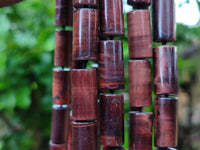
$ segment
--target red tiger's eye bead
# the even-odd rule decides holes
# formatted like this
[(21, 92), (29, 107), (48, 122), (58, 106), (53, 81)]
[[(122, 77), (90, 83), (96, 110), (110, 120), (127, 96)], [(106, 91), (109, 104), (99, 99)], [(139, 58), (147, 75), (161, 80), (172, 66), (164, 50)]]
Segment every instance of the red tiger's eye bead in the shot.
[(177, 98), (165, 97), (156, 97), (155, 100), (154, 114), (155, 116), (154, 124), (155, 128), (155, 146), (160, 147), (176, 147), (177, 145), (178, 126), (177, 115), (178, 110), (177, 109)]
[(127, 15), (128, 36), (129, 50), (129, 58), (133, 58), (131, 59), (138, 58), (147, 58), (152, 57), (153, 53), (152, 52), (152, 37), (150, 21), (150, 12), (147, 10), (136, 10), (129, 12)]

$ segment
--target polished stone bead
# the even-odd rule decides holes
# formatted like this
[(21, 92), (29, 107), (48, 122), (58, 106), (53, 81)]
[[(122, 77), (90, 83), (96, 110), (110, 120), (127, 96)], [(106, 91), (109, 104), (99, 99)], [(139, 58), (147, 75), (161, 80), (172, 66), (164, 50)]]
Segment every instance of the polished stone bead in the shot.
[(74, 20), (73, 31), (73, 60), (76, 61), (86, 60), (97, 61), (98, 49), (98, 39), (99, 35), (98, 35), (99, 15), (98, 10), (92, 9), (78, 9), (74, 11), (74, 17), (73, 15)]
[(122, 0), (100, 0), (100, 13), (101, 11), (100, 20), (101, 34), (106, 37), (111, 36), (119, 36), (124, 34), (124, 27), (123, 10), (123, 4)]
[(69, 114), (69, 108), (65, 107), (53, 107), (52, 118), (51, 135), (51, 139), (52, 143), (58, 144), (62, 144), (66, 143), (68, 135), (69, 117), (70, 119)]
[(147, 58), (152, 57), (152, 37), (150, 21), (150, 12), (147, 10), (136, 10), (129, 12), (127, 15), (127, 19), (128, 35), (129, 53), (129, 58), (133, 59), (136, 58)]
[(166, 94), (169, 95), (177, 94), (178, 92), (178, 83), (177, 64), (177, 50), (175, 46), (169, 45), (165, 45), (167, 46), (159, 46), (154, 48), (154, 75), (155, 93), (158, 95)]
[(150, 61), (146, 60), (133, 60), (129, 61), (129, 98), (130, 106), (133, 107), (141, 107), (150, 106), (152, 105), (151, 88), (151, 66)]
[(97, 148), (97, 123), (95, 122), (74, 122), (73, 120), (72, 125), (72, 136), (73, 150), (96, 150)]
[(109, 90), (124, 89), (124, 71), (123, 52), (123, 43), (120, 41), (109, 40), (105, 41), (100, 41), (100, 57), (99, 64), (100, 88), (105, 90)]
[(172, 42), (176, 41), (176, 26), (175, 11), (175, 7), (174, 0), (153, 0), (153, 40), (156, 42), (161, 42), (165, 43), (168, 42)]
[(153, 113), (139, 112), (130, 112), (129, 115), (130, 120), (129, 125), (129, 150), (152, 150), (152, 135), (153, 117)]
[(101, 144), (105, 146), (118, 146), (123, 145), (124, 139), (124, 121), (123, 96), (122, 94), (101, 94), (100, 97), (100, 104), (101, 116), (100, 120), (101, 134)]
[(67, 67), (71, 66), (72, 62), (72, 31), (62, 30), (58, 29), (56, 30), (55, 39), (55, 44), (54, 61), (54, 65), (57, 66)]
[(73, 10), (72, 1), (74, 0), (56, 0), (56, 5), (55, 20), (55, 25), (60, 26), (72, 26), (73, 24)]
[(177, 112), (178, 114), (177, 105), (178, 103), (177, 98), (167, 97), (156, 97), (155, 100), (154, 113), (155, 117), (154, 124), (155, 130), (154, 128), (155, 136), (155, 146), (160, 147), (176, 147), (177, 145), (178, 127)]
[(52, 90), (53, 104), (62, 105), (67, 105), (65, 104), (70, 105), (71, 103), (71, 70), (67, 69), (54, 69), (53, 72), (53, 79)]
[(72, 111), (73, 117), (72, 115), (73, 120), (78, 121), (92, 120), (96, 120), (97, 118), (97, 85), (96, 80), (97, 82), (96, 75), (96, 71), (93, 69), (72, 69), (72, 102), (73, 108), (72, 106)]

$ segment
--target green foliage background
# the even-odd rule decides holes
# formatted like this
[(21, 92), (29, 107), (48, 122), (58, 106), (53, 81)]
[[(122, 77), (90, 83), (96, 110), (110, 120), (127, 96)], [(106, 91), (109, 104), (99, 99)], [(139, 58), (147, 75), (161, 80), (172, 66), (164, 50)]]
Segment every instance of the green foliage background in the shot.
[[(9, 7), (1, 8), (0, 11), (0, 150), (47, 150), (50, 135), (51, 117), (51, 108), (52, 104), (51, 91), (52, 80), (53, 54), (55, 40), (54, 33), (56, 27), (54, 25), (54, 17), (55, 9), (54, 0), (27, 0), (19, 4)], [(190, 28), (182, 25), (178, 25), (177, 32), (177, 42), (175, 43), (178, 47), (179, 61), (178, 59), (179, 75), (179, 80), (180, 86), (190, 82), (191, 75), (196, 74), (199, 66), (200, 66), (199, 55), (195, 55), (192, 59), (186, 59), (181, 56), (186, 48), (200, 40), (200, 27)], [(125, 17), (125, 25), (126, 33), (124, 37), (120, 38), (124, 43), (124, 59), (125, 63), (126, 85), (125, 92), (128, 92), (128, 78), (127, 74), (128, 60), (128, 50), (126, 20), (126, 14)], [(128, 148), (128, 113), (129, 109), (127, 101), (125, 107), (125, 120), (126, 132), (125, 147)], [(151, 111), (154, 109), (150, 107), (146, 111)]]

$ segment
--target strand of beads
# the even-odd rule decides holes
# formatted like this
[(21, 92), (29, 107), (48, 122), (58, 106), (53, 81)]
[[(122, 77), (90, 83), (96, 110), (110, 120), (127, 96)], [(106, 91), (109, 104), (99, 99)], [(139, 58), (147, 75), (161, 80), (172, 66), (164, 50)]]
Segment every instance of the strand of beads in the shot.
[(174, 149), (172, 148), (177, 146), (177, 104), (177, 98), (172, 96), (178, 93), (177, 67), (177, 60), (176, 47), (172, 45), (166, 45), (166, 43), (176, 41), (176, 26), (175, 17), (174, 0), (153, 0), (153, 38), (154, 42), (160, 42), (163, 44), (154, 48), (154, 76), (155, 92), (157, 96), (155, 99), (155, 119), (154, 124), (155, 130), (154, 128), (155, 134), (155, 145), (160, 149)]
[(152, 53), (152, 40), (150, 20), (150, 13), (148, 9), (149, 5), (151, 4), (151, 0), (128, 0), (128, 4), (133, 6), (134, 10), (127, 14), (128, 35), (129, 51), (129, 58), (131, 59), (129, 62), (129, 97), (130, 105), (129, 120), (130, 118), (129, 125), (129, 150), (152, 150), (152, 131), (153, 117), (153, 113), (143, 112), (143, 108), (147, 106), (152, 106), (151, 85), (151, 62), (146, 58), (151, 58), (153, 54)]
[(98, 121), (97, 108), (97, 84), (96, 69), (87, 69), (87, 62), (92, 61), (97, 62), (98, 54), (98, 31), (99, 21), (98, 0), (74, 0), (73, 3), (74, 8), (73, 21), (73, 57), (74, 65), (72, 71), (72, 140), (73, 150), (97, 150), (97, 130), (98, 124), (97, 119)]
[[(52, 89), (53, 105), (52, 118), (51, 137), (51, 141), (49, 142), (50, 148), (50, 150), (66, 150), (68, 146), (68, 138), (70, 113), (71, 97), (71, 72), (70, 68), (72, 64), (72, 32), (73, 31), (69, 30), (72, 25), (72, 17), (73, 13), (72, 8), (72, 0), (64, 1), (66, 0), (56, 0), (56, 6), (55, 25), (60, 27), (61, 25), (62, 29), (56, 29), (55, 34), (55, 43), (54, 62), (54, 66), (56, 66), (53, 70), (53, 82)], [(67, 30), (65, 29), (66, 27), (67, 25)]]
[(113, 37), (120, 36), (124, 34), (123, 8), (122, 0), (100, 0), (100, 18), (101, 40), (99, 44), (99, 78), (101, 94), (100, 95), (100, 131), (101, 135), (100, 140), (103, 146), (103, 150), (111, 150), (120, 149), (121, 145), (123, 145), (124, 141), (124, 125), (123, 94), (115, 94), (115, 90), (124, 89), (124, 73), (123, 50), (123, 43), (120, 41), (113, 40)]

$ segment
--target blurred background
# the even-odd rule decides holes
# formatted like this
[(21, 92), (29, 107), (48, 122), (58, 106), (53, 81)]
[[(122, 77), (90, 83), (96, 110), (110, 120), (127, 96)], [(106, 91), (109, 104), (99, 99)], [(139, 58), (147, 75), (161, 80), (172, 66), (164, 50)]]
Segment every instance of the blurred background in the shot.
[[(0, 9), (0, 150), (47, 150), (50, 136), (51, 120), (51, 112), (52, 100), (51, 96), (53, 57), (55, 42), (55, 32), (56, 27), (54, 26), (55, 4), (54, 0), (24, 0), (26, 1), (13, 6)], [(179, 110), (178, 114), (179, 124), (179, 144), (178, 148), (184, 150), (200, 150), (200, 41), (200, 0), (176, 0), (177, 34), (177, 42), (172, 43), (178, 47), (178, 54), (179, 92)], [(126, 83), (126, 89), (122, 91), (125, 96), (125, 125), (126, 129), (125, 142), (124, 148), (128, 148), (128, 113), (129, 109), (128, 102), (128, 53), (127, 32), (126, 13), (132, 9), (130, 6), (126, 5), (126, 1), (124, 1), (125, 36), (120, 38), (124, 43), (124, 52)], [(148, 107), (145, 111), (153, 111), (153, 107)], [(154, 46), (158, 45), (156, 42)], [(154, 92), (152, 94), (154, 99)]]

